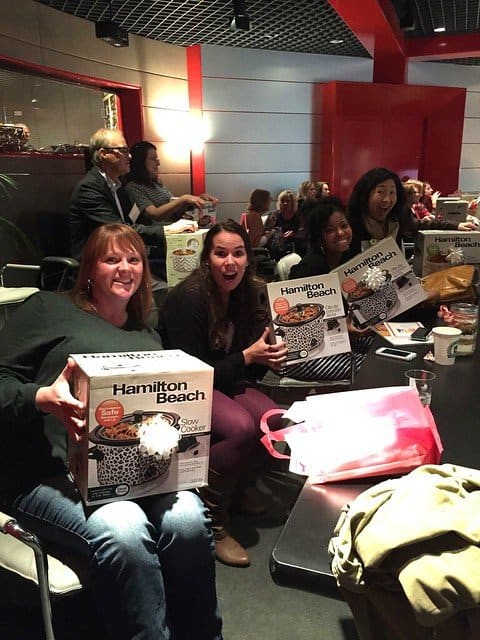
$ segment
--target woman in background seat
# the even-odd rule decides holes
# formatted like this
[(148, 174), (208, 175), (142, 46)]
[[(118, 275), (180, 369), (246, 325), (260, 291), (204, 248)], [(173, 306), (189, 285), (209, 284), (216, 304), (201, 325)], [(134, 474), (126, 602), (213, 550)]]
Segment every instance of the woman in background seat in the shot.
[(146, 225), (152, 222), (160, 222), (164, 224), (169, 224), (181, 218), (188, 208), (201, 207), (210, 200), (215, 206), (219, 201), (208, 193), (197, 196), (190, 194), (185, 194), (176, 198), (160, 183), (158, 173), (160, 165), (156, 147), (148, 141), (141, 141), (134, 144), (130, 150), (130, 172), (127, 176), (127, 182), (126, 190), (133, 204), (136, 204), (139, 210), (139, 221)]
[(217, 607), (212, 535), (203, 504), (194, 492), (182, 491), (132, 500), (126, 499), (86, 508), (66, 466), (67, 437), (75, 441), (86, 437), (85, 405), (71, 395), (69, 387), (75, 365), (69, 354), (163, 349), (158, 335), (146, 326), (151, 304), (150, 276), (143, 241), (131, 226), (113, 223), (96, 228), (89, 237), (84, 249), (77, 282), (71, 293), (66, 295), (42, 291), (33, 295), (11, 314), (1, 333), (0, 348), (0, 419), (2, 426), (0, 501), (20, 523), (55, 548), (55, 555), (68, 564), (66, 557), (79, 556), (90, 570), (93, 599), (111, 640), (157, 640), (161, 638), (221, 640), (221, 621)]
[(277, 209), (270, 213), (265, 224), (265, 229), (270, 235), (266, 245), (273, 259), (277, 261), (282, 257), (294, 250), (294, 243), (300, 227), (300, 220), (297, 211), (297, 203), (295, 193), (290, 190), (284, 190), (279, 193), (277, 200)]
[(262, 216), (269, 212), (271, 204), (271, 195), (268, 190), (260, 189), (254, 189), (251, 193), (249, 199), (249, 204), (246, 212), (241, 215), (241, 223), (249, 235), (252, 248), (257, 248), (265, 246), (271, 234), (271, 230), (268, 234), (265, 230)]

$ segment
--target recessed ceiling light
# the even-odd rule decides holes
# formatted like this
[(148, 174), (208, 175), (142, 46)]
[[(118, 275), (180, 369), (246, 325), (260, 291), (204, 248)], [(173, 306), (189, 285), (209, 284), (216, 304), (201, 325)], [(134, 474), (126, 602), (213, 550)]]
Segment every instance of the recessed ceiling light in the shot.
[(342, 39), (333, 39), (329, 41), (331, 45), (332, 44), (340, 44), (344, 42), (344, 40)]
[(434, 28), (434, 32), (437, 33), (445, 32), (446, 28), (443, 26), (439, 26), (441, 27)]

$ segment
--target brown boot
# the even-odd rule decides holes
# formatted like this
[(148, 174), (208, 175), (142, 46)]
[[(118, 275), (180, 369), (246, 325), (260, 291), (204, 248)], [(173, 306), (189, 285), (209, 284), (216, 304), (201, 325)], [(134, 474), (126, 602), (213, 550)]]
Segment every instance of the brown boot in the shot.
[(229, 515), (228, 514), (231, 498), (237, 482), (237, 477), (222, 476), (210, 468), (209, 473), (209, 486), (199, 488), (200, 494), (205, 504), (209, 510), (212, 521), (212, 527), (215, 543), (215, 554), (218, 560), (230, 566), (248, 566), (250, 562), (248, 554), (241, 544), (230, 535), (227, 529)]

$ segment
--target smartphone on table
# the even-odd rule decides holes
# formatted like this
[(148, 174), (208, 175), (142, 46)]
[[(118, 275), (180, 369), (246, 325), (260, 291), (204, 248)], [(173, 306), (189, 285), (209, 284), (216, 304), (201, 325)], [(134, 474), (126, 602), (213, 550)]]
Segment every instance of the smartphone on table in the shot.
[(380, 347), (375, 350), (376, 355), (405, 361), (409, 361), (414, 359), (417, 355), (415, 352), (399, 349), (387, 347)]
[(410, 338), (411, 340), (420, 341), (426, 341), (428, 337), (431, 332), (431, 329), (426, 327), (419, 327), (411, 334)]

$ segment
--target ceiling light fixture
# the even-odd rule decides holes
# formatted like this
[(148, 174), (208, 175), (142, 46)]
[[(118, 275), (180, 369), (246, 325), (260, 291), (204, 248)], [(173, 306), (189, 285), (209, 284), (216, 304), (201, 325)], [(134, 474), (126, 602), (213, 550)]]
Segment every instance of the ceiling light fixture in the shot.
[(434, 32), (437, 33), (442, 33), (446, 31), (446, 28), (444, 26), (441, 26), (434, 28)]
[(115, 47), (129, 47), (129, 39), (128, 32), (115, 23), (112, 18), (112, 4), (110, 0), (109, 5), (109, 19), (97, 21), (95, 24), (95, 33), (97, 38), (102, 40)]
[(246, 0), (233, 0), (233, 11), (234, 13), (228, 25), (230, 30), (235, 31), (239, 30), (244, 31), (249, 31), (250, 27), (250, 18), (247, 13), (246, 4)]

